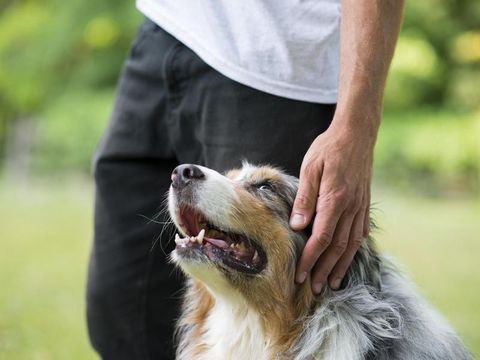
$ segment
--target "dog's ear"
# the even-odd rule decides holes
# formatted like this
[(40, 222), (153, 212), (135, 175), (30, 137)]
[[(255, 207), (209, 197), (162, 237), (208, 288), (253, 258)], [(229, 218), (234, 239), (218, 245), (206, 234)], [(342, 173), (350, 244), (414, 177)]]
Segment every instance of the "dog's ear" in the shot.
[(299, 179), (293, 176), (285, 174), (284, 177), (284, 186), (282, 186), (279, 190), (279, 194), (286, 202), (291, 210), (293, 208), (293, 204), (298, 190)]

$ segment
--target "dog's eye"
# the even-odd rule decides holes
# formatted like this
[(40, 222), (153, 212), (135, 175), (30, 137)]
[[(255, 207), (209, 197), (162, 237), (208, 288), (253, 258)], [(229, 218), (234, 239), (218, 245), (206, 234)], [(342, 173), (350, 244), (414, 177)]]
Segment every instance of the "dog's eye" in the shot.
[(259, 190), (263, 191), (267, 191), (274, 192), (274, 188), (272, 184), (268, 182), (265, 182), (261, 183), (256, 185), (256, 186)]

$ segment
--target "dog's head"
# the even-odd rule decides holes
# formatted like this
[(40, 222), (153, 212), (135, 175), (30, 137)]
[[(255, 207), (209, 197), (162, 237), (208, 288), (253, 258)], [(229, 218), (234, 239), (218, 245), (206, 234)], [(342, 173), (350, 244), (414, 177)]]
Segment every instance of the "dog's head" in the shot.
[(181, 165), (172, 172), (172, 183), (169, 194), (169, 208), (170, 214), (181, 235), (176, 236), (176, 248), (171, 258), (188, 274), (202, 281), (212, 290), (220, 293), (231, 292), (232, 287), (248, 297), (273, 295), (280, 287), (281, 291), (293, 291), (295, 264), (305, 242), (304, 234), (291, 230), (288, 222), (293, 202), (297, 189), (298, 179), (288, 175), (275, 168), (267, 166), (258, 167), (245, 163), (241, 169), (228, 172), (225, 176), (207, 168), (195, 165)]

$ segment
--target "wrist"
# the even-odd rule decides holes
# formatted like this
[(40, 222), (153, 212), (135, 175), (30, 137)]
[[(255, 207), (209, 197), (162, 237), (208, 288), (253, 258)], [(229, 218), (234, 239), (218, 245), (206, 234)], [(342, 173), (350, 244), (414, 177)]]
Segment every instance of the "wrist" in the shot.
[(337, 109), (329, 129), (327, 130), (333, 137), (343, 139), (343, 142), (348, 143), (356, 143), (365, 148), (372, 151), (375, 145), (376, 140), (381, 118), (380, 114), (366, 112), (364, 109), (357, 111), (352, 110), (341, 112)]
[[(383, 107), (383, 87), (374, 81), (371, 79), (359, 79), (348, 81), (349, 86), (340, 86), (337, 106), (332, 123), (333, 128), (343, 129), (343, 131), (350, 131), (358, 135), (359, 133), (364, 134), (369, 138), (375, 140), (380, 124)], [(340, 85), (347, 83), (344, 80)]]

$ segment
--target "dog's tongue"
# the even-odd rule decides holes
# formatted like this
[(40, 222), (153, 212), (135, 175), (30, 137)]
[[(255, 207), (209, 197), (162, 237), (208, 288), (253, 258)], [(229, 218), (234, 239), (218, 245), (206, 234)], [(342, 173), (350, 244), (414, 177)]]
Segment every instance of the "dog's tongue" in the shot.
[(220, 239), (216, 239), (207, 237), (204, 237), (204, 240), (216, 246), (224, 249), (229, 247), (228, 243), (225, 241)]
[(258, 257), (258, 253), (252, 249), (246, 248), (243, 243), (237, 244), (230, 244), (224, 240), (207, 237), (203, 240), (217, 247), (228, 250), (230, 254), (234, 255), (237, 259), (245, 262), (253, 260), (252, 258)]

